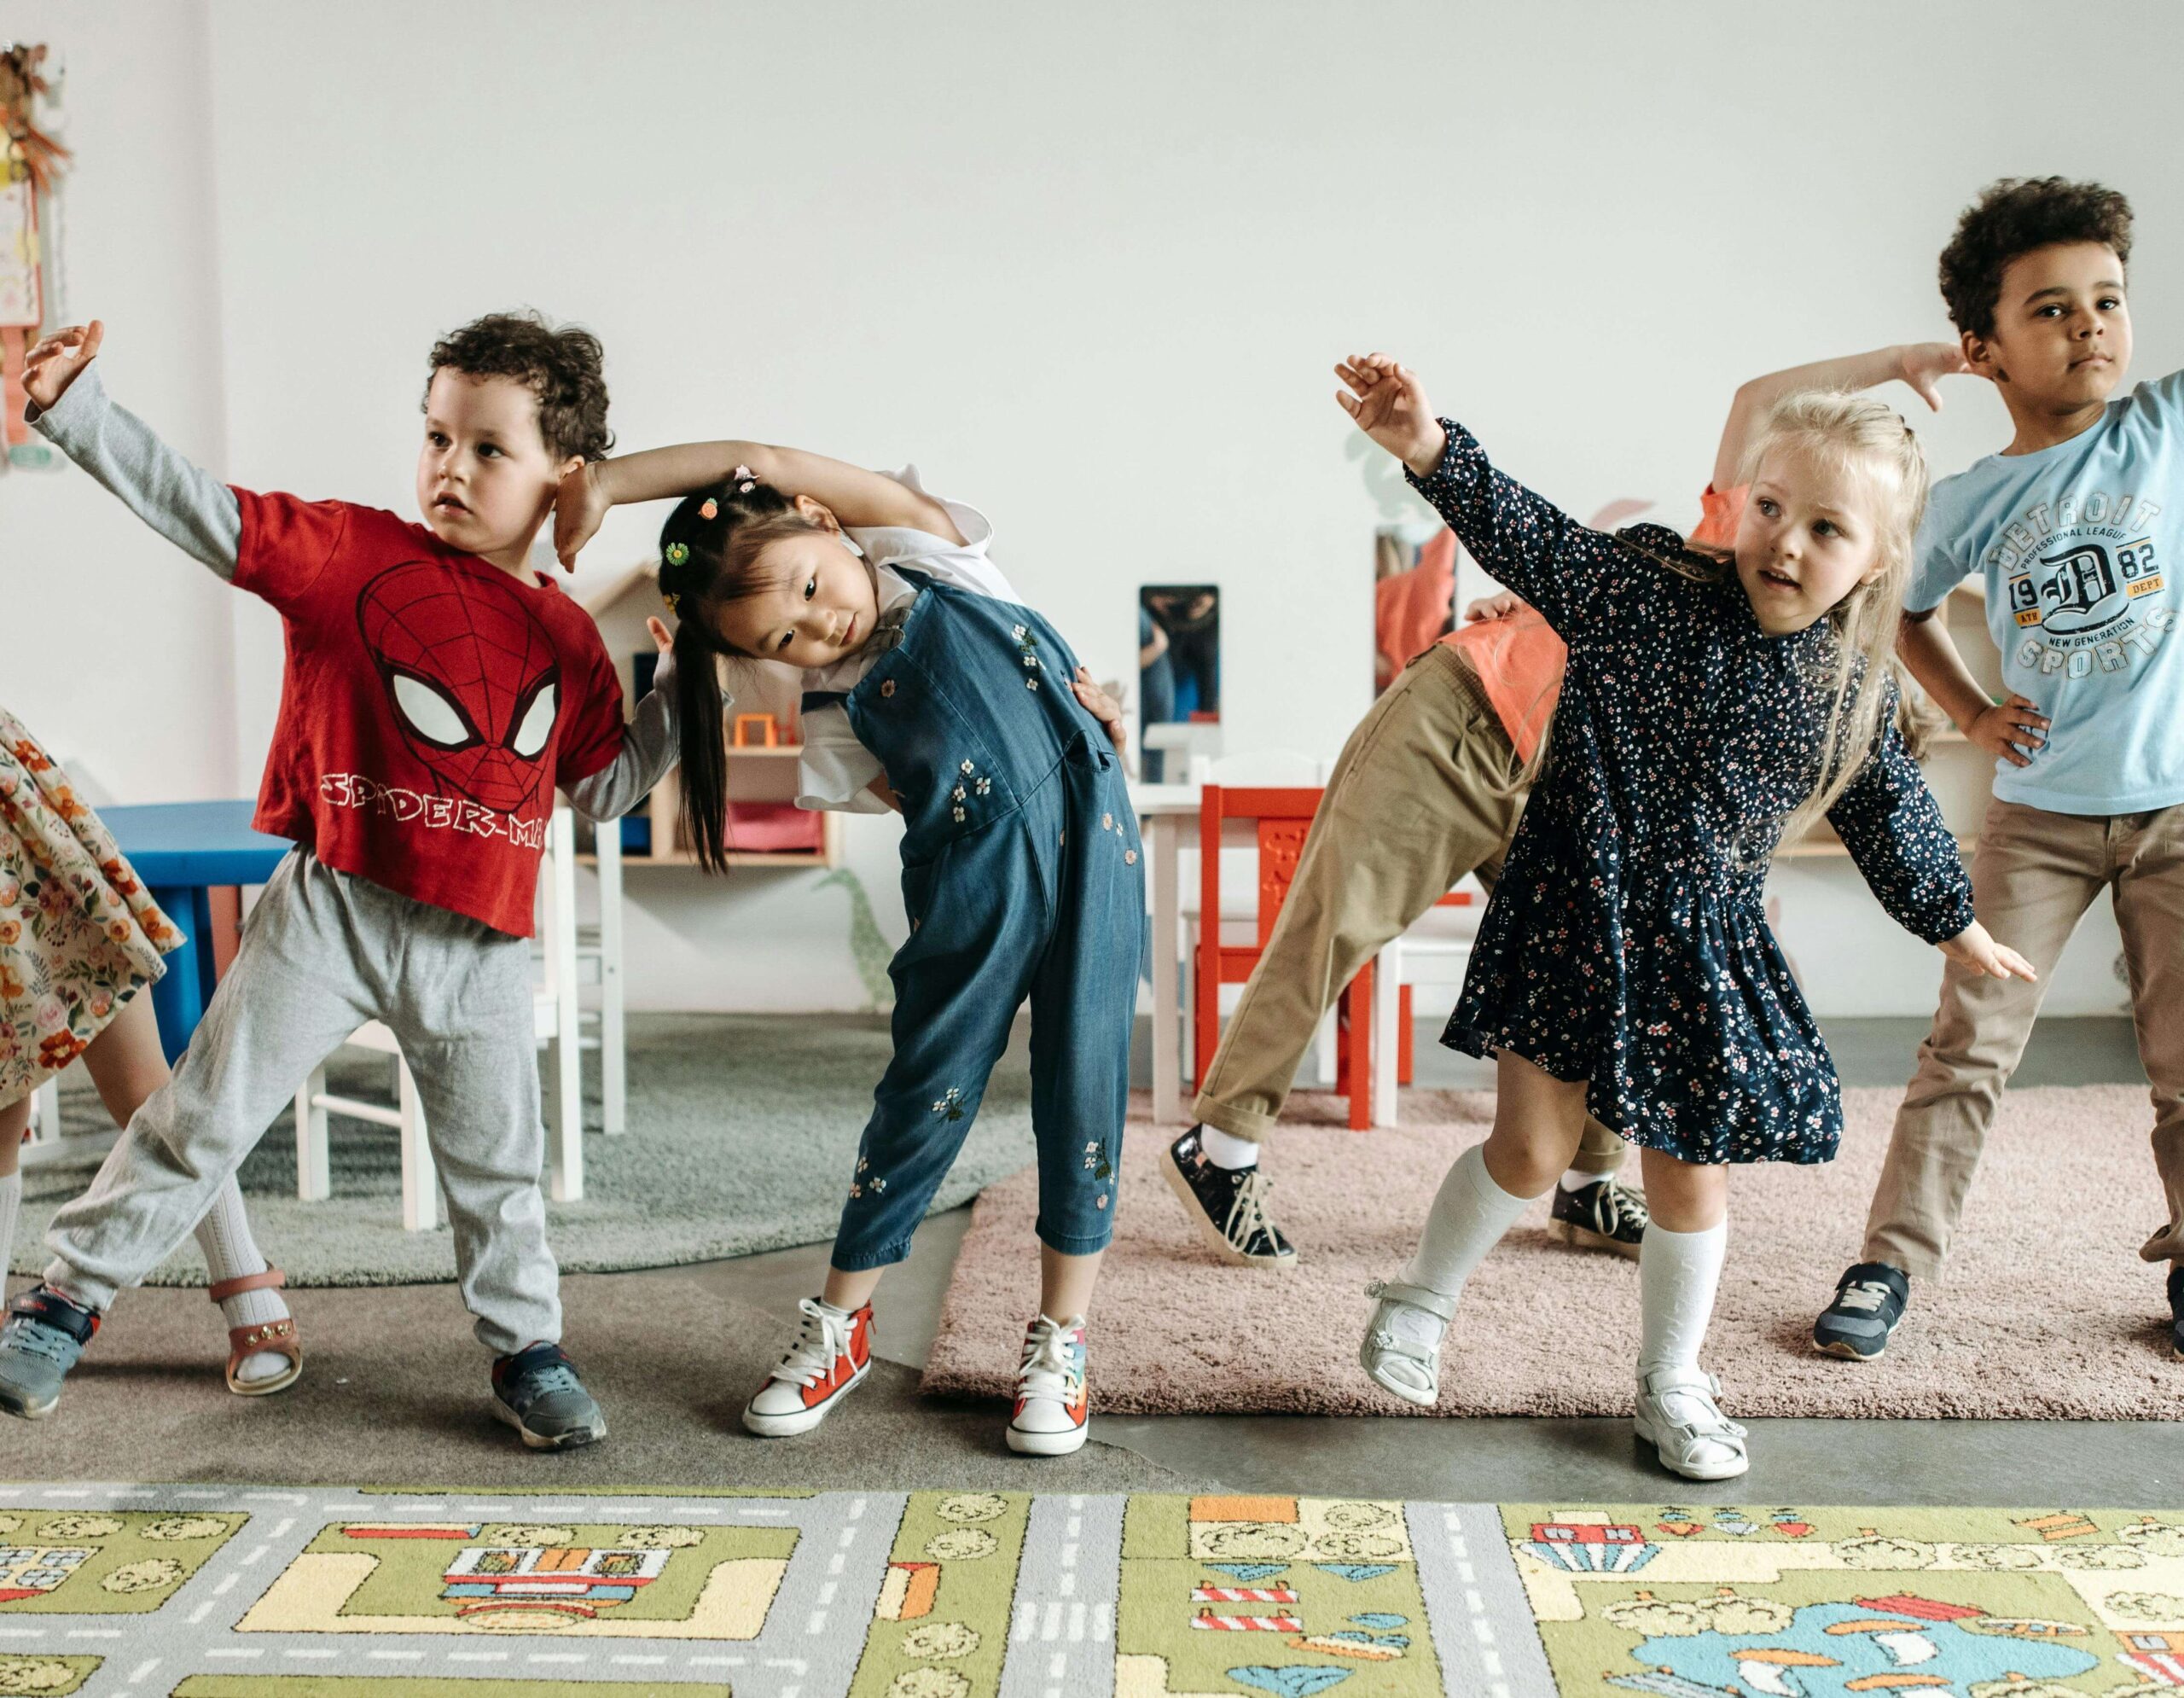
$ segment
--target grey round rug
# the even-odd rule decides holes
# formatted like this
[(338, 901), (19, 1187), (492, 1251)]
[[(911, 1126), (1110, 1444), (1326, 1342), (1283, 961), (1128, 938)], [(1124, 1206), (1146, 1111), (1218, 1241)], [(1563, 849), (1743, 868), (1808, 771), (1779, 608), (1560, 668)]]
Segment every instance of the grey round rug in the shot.
[[(587, 1055), (586, 1198), (578, 1203), (547, 1203), (550, 1242), (565, 1272), (610, 1272), (728, 1258), (833, 1238), (875, 1085), (892, 1050), (884, 1016), (632, 1015), (630, 1022), (628, 1132), (611, 1139), (598, 1131), (596, 1055)], [(329, 1136), (334, 1198), (311, 1205), (296, 1200), (293, 1116), (284, 1112), (243, 1166), (240, 1177), (262, 1251), (299, 1286), (356, 1286), (453, 1280), (450, 1232), (408, 1233), (401, 1229), (396, 1132), (337, 1118)], [(979, 1115), (933, 1207), (952, 1208), (1034, 1160), (1027, 1064), (1020, 1035), (994, 1073)], [(43, 1239), (53, 1210), (84, 1189), (95, 1167), (89, 1164), (28, 1169), (11, 1264), (19, 1274), (41, 1271), (48, 1259)], [(328, 1064), (329, 1085), (346, 1095), (392, 1100), (392, 1061), (350, 1050)], [(206, 1276), (194, 1241), (188, 1241), (146, 1283), (202, 1285)], [(110, 1124), (89, 1090), (64, 1094), (63, 1130), (89, 1131)]]

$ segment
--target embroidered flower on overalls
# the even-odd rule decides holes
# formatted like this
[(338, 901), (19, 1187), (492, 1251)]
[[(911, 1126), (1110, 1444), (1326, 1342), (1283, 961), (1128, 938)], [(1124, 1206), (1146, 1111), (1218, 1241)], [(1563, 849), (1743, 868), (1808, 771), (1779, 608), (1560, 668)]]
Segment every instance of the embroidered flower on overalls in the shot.
[(1135, 864), (1137, 859), (1137, 852), (1135, 849), (1126, 850), (1124, 858), (1127, 864)]
[(967, 759), (961, 762), (960, 770), (964, 775), (968, 775), (973, 772), (975, 769), (975, 764)]
[(951, 1122), (963, 1119), (963, 1111), (961, 1104), (962, 1094), (959, 1088), (950, 1087), (944, 1093), (943, 1098), (933, 1103), (932, 1112)]
[(897, 681), (892, 677), (882, 681), (880, 687), (880, 692), (883, 697), (891, 697), (896, 693)]
[(852, 1184), (850, 1189), (849, 1195), (851, 1200), (860, 1199), (862, 1195), (862, 1190), (860, 1185), (853, 1181)]
[(1027, 677), (1025, 681), (1027, 689), (1036, 692), (1040, 687), (1038, 679), (1035, 677)]
[(954, 788), (951, 794), (951, 799), (957, 803), (961, 803), (966, 799), (967, 793), (965, 787), (959, 783)]
[(1112, 1167), (1102, 1146), (1097, 1141), (1086, 1143), (1083, 1166), (1086, 1170), (1094, 1173), (1096, 1178), (1106, 1179), (1112, 1176)]
[(874, 1176), (869, 1182), (871, 1189), (875, 1194), (883, 1194), (887, 1185), (884, 1176)]
[(1103, 830), (1111, 830), (1114, 829), (1114, 822), (1112, 813), (1103, 813), (1101, 824)]
[(857, 1161), (855, 1172), (860, 1175), (867, 1172), (869, 1167), (868, 1159), (861, 1155)]
[(951, 811), (954, 822), (961, 823), (967, 819), (967, 811), (961, 806), (956, 806)]
[(1107, 1208), (1109, 1201), (1108, 1195), (1103, 1193), (1095, 1199), (1095, 1208), (1103, 1211)]
[(1022, 657), (1023, 664), (1028, 668), (1037, 668), (1039, 664), (1038, 657), (1034, 654), (1026, 653)]
[(978, 795), (983, 797), (990, 793), (991, 782), (989, 777), (982, 776), (976, 780), (975, 791)]

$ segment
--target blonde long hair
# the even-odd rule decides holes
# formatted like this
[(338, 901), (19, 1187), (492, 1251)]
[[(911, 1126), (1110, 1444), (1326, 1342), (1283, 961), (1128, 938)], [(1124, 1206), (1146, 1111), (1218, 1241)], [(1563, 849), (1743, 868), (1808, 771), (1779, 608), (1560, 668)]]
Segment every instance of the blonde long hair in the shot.
[[(1881, 733), (1902, 607), (1911, 573), (1913, 539), (1924, 510), (1929, 480), (1923, 450), (1902, 416), (1876, 398), (1838, 391), (1815, 390), (1791, 393), (1776, 402), (1742, 458), (1738, 482), (1748, 487), (1770, 455), (1786, 448), (1804, 450), (1867, 482), (1877, 497), (1876, 573), (1822, 616), (1833, 639), (1823, 654), (1827, 706), (1813, 788), (1785, 820), (1777, 842), (1795, 841), (1838, 800), (1871, 755)], [(1676, 561), (1653, 555), (1662, 567), (1685, 576), (1717, 582), (1734, 578), (1734, 550), (1699, 549)], [(1556, 714), (1543, 727), (1533, 753), (1513, 782), (1513, 790), (1528, 789), (1546, 765)]]

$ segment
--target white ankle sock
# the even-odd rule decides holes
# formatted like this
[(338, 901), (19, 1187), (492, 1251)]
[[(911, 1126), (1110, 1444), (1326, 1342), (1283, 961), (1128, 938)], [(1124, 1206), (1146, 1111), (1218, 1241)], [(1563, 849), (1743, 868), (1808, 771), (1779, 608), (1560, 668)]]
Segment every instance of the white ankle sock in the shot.
[[(269, 1267), (251, 1233), (239, 1188), (231, 1176), (222, 1186), (194, 1234), (206, 1262), (212, 1283), (263, 1272)], [(287, 1317), (290, 1312), (278, 1289), (268, 1288), (242, 1292), (227, 1299), (219, 1305), (227, 1328), (259, 1325)], [(286, 1357), (260, 1351), (238, 1365), (237, 1376), (246, 1381), (272, 1377), (288, 1369)]]
[(1403, 1276), (1404, 1281), (1452, 1297), (1458, 1294), (1472, 1270), (1514, 1223), (1531, 1200), (1506, 1193), (1487, 1172), (1481, 1145), (1469, 1148), (1450, 1168), (1436, 1195), (1416, 1253)]
[(1642, 1331), (1638, 1369), (1640, 1375), (1666, 1367), (1696, 1369), (1712, 1311), (1726, 1250), (1726, 1220), (1712, 1228), (1693, 1232), (1672, 1232), (1655, 1223), (1648, 1226), (1642, 1242), (1641, 1260)]
[(1202, 1124), (1199, 1128), (1201, 1146), (1211, 1165), (1225, 1171), (1239, 1171), (1256, 1166), (1259, 1156), (1259, 1145), (1255, 1142), (1237, 1137), (1215, 1126)]
[(1612, 1172), (1596, 1172), (1573, 1167), (1565, 1171), (1557, 1182), (1558, 1189), (1565, 1193), (1573, 1193), (1601, 1180), (1612, 1178)]
[(9, 1260), (11, 1255), (13, 1236), (16, 1224), (21, 1194), (21, 1177), (19, 1172), (0, 1178), (0, 1284), (3, 1284)]

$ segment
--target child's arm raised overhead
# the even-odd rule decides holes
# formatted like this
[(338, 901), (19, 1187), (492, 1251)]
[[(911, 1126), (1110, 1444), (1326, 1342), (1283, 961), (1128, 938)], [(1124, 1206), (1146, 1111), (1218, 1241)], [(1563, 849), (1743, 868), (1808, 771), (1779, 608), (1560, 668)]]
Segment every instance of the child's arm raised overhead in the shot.
[(94, 319), (89, 325), (67, 328), (38, 344), (26, 357), (24, 381), (30, 404), (25, 417), (69, 458), (117, 497), (154, 530), (225, 579), (235, 579), (241, 537), (240, 505), (233, 490), (172, 449), (140, 418), (110, 401), (92, 364), (103, 342), (103, 323)]
[(885, 474), (799, 450), (739, 440), (722, 440), (645, 451), (590, 463), (565, 479), (555, 509), (555, 547), (564, 566), (569, 567), (612, 505), (680, 497), (723, 482), (740, 468), (792, 497), (807, 497), (828, 508), (842, 525), (858, 528), (890, 526), (918, 530), (961, 547), (966, 541), (943, 503)]
[(1354, 356), (1334, 368), (1349, 392), (1337, 391), (1337, 402), (1376, 444), (1403, 462), (1409, 478), (1490, 573), (1535, 606), (1554, 628), (1565, 634), (1580, 621), (1622, 550), (1610, 538), (1583, 526), (1544, 499), (1492, 468), (1473, 436), (1461, 426), (1435, 417), (1416, 375), (1386, 355)]
[(1993, 976), (2032, 979), (2036, 975), (2021, 956), (1995, 943), (1974, 918), (1971, 888), (1955, 842), (1896, 725), (1896, 688), (1890, 682), (1879, 744), (1827, 814), (1875, 897), (1898, 923), (1961, 965)]
[(1938, 381), (1941, 377), (1972, 372), (1957, 342), (1932, 342), (1896, 346), (1804, 364), (1750, 379), (1736, 390), (1719, 445), (1713, 474), (1713, 488), (1726, 492), (1742, 480), (1742, 462), (1756, 434), (1774, 404), (1786, 394), (1813, 389), (1859, 391), (1898, 379), (1914, 389), (1933, 411), (1942, 410)]

